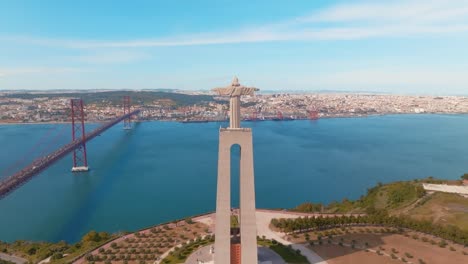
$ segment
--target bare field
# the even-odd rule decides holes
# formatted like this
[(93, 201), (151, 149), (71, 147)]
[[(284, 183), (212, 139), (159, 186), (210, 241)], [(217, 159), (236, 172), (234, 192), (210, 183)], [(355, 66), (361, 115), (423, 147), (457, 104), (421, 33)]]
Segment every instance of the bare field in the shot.
[(342, 247), (337, 245), (323, 244), (325, 245), (311, 247), (312, 249), (330, 264), (350, 264), (354, 263), (365, 264), (373, 264), (377, 263), (382, 264), (394, 264), (401, 263), (401, 261), (392, 259), (388, 257), (379, 256), (375, 253), (371, 252), (366, 252), (363, 250), (358, 250), (347, 247)]
[(424, 263), (439, 264), (459, 264), (468, 263), (468, 256), (462, 253), (468, 254), (468, 249), (460, 245), (448, 242), (443, 248), (439, 243), (443, 240), (434, 237), (414, 232), (408, 232), (403, 234), (387, 233), (366, 233), (355, 232), (346, 234), (336, 235), (330, 237), (325, 237), (321, 239), (322, 243), (321, 245), (316, 241), (309, 247), (323, 258), (330, 264), (359, 263), (402, 263), (404, 257), (407, 262), (419, 263), (420, 258)]

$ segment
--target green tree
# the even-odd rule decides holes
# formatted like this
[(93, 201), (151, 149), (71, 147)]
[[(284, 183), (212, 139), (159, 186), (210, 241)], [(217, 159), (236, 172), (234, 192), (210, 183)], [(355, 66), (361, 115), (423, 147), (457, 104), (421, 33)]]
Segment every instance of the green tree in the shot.
[(108, 233), (104, 232), (99, 232), (99, 233), (93, 230), (83, 236), (82, 241), (83, 242), (98, 242), (102, 241), (107, 240), (111, 237), (110, 236)]
[(100, 237), (98, 233), (96, 231), (92, 230), (83, 236), (82, 241), (85, 242), (96, 242), (100, 241)]
[(59, 252), (55, 253), (54, 253), (51, 258), (51, 260), (57, 260), (63, 258), (63, 254)]
[(37, 249), (34, 247), (30, 247), (32, 248), (29, 248), (27, 252), (29, 255), (33, 255), (36, 254)]

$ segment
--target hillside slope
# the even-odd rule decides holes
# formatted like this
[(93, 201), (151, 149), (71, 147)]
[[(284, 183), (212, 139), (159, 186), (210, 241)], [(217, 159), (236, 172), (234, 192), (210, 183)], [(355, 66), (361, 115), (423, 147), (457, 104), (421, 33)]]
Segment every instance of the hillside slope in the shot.
[[(326, 206), (320, 204), (306, 203), (300, 205), (293, 209), (293, 211), (308, 212), (338, 213), (373, 213), (379, 211), (384, 211), (391, 215), (400, 215), (409, 217), (420, 220), (428, 220), (441, 225), (454, 225), (464, 230), (468, 230), (468, 199), (456, 194), (442, 193), (427, 194), (421, 184), (429, 180), (422, 180), (416, 181), (397, 182), (386, 184), (379, 184), (378, 186), (368, 189), (367, 194), (363, 196), (358, 200), (352, 201), (345, 199), (341, 202), (334, 202)], [(437, 182), (443, 183), (442, 180)]]

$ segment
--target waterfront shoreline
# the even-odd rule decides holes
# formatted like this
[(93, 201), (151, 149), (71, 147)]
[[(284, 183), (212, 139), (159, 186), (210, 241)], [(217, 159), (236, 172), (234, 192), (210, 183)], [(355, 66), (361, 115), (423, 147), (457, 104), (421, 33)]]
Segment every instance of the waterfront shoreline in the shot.
[[(419, 116), (442, 115), (449, 116), (464, 115), (468, 115), (468, 112), (462, 112), (458, 113), (385, 113), (379, 114), (357, 115), (348, 115), (326, 116), (321, 117), (317, 119), (300, 118), (286, 119), (282, 120), (268, 119), (246, 120), (242, 120), (242, 122), (262, 122), (269, 121), (276, 122), (299, 121), (303, 121), (307, 120), (312, 121), (317, 121), (321, 119), (337, 119), (360, 118), (376, 117), (385, 116), (408, 116), (415, 115)], [(131, 121), (134, 123), (157, 122), (165, 122), (188, 123), (220, 123), (229, 122), (229, 120), (206, 120), (200, 119), (188, 120), (188, 122), (184, 120), (161, 120), (156, 119), (152, 120), (143, 120)], [(71, 124), (71, 122), (1, 122), (0, 120), (0, 125), (30, 125), (53, 124)], [(86, 124), (100, 124), (108, 122), (113, 120), (106, 120), (102, 122), (92, 121), (85, 121)]]
[[(132, 131), (124, 131), (120, 125), (92, 141), (88, 146), (90, 173), (71, 174), (71, 157), (66, 157), (0, 203), (0, 210), (4, 213), (0, 221), (2, 238), (9, 241), (22, 238), (38, 240), (60, 240), (73, 241), (80, 238), (90, 228), (112, 232), (120, 230), (132, 230), (151, 224), (213, 209), (216, 181), (217, 138), (219, 126), (226, 123), (198, 125), (183, 124), (172, 122), (147, 122), (136, 125)], [(396, 115), (386, 117), (350, 118), (343, 120), (331, 120), (284, 122), (261, 122), (244, 125), (255, 127), (254, 136), (256, 167), (257, 203), (259, 208), (292, 208), (305, 201), (327, 204), (347, 198), (356, 199), (378, 182), (383, 183), (432, 176), (445, 179), (453, 179), (466, 171), (466, 158), (468, 147), (465, 132), (468, 128), (468, 115)], [(31, 146), (49, 134), (46, 130), (55, 125), (31, 126), (1, 126), (0, 142), (7, 151), (1, 153), (0, 167), (9, 167), (25, 157)], [(51, 150), (69, 141), (68, 125), (59, 125), (66, 130), (59, 139), (52, 137), (44, 142), (52, 142), (48, 148), (45, 143), (43, 149)], [(137, 210), (132, 203), (124, 201), (121, 197), (131, 197), (140, 204)], [(148, 203), (142, 201), (160, 201), (169, 199), (174, 201), (173, 206), (162, 202)], [(335, 191), (331, 192), (322, 186), (335, 186)], [(33, 221), (37, 214), (49, 215)], [(9, 223), (15, 223), (15, 230), (7, 228)], [(57, 209), (67, 213), (56, 215)], [(51, 233), (40, 233), (47, 228)], [(13, 208), (25, 208), (19, 211)]]

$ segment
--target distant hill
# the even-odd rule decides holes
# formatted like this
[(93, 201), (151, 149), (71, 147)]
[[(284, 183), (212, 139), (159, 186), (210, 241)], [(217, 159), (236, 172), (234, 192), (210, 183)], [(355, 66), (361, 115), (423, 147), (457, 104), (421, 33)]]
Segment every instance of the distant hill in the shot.
[(60, 93), (37, 93), (23, 92), (7, 94), (0, 97), (27, 99), (31, 99), (44, 97), (53, 98), (65, 97), (70, 98), (82, 98), (86, 104), (99, 103), (113, 105), (117, 105), (122, 104), (122, 100), (123, 96), (127, 95), (131, 97), (132, 104), (144, 105), (152, 103), (158, 100), (171, 100), (176, 105), (181, 106), (206, 103), (214, 100), (212, 95), (191, 95), (179, 93), (159, 91), (116, 91), (94, 92), (86, 92)]

